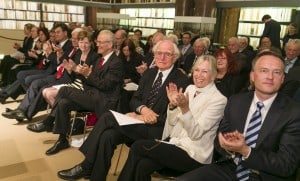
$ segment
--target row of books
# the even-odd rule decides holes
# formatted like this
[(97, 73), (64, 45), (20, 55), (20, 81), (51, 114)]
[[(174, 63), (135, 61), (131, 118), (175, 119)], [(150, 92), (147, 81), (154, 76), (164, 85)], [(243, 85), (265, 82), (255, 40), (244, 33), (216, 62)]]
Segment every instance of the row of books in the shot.
[(137, 18), (134, 20), (120, 20), (120, 25), (138, 26), (141, 27), (153, 27), (160, 28), (173, 29), (174, 27), (174, 20), (172, 19), (153, 19), (141, 18)]
[(268, 14), (275, 20), (281, 22), (290, 22), (291, 18), (292, 10), (291, 8), (242, 8), (240, 12), (240, 20), (247, 21), (256, 21), (261, 22), (263, 15)]
[(23, 20), (21, 19), (26, 20), (40, 20), (40, 12), (28, 11), (22, 11), (6, 10), (1, 10), (0, 8), (0, 19), (18, 19)]
[(163, 2), (161, 3), (167, 2), (171, 2), (175, 3), (176, 0), (122, 0), (121, 3), (152, 3)]
[(175, 16), (175, 8), (140, 8), (136, 9), (132, 8), (127, 8), (129, 9), (120, 9), (120, 14), (127, 14), (131, 17), (139, 17), (156, 18), (174, 18)]
[(84, 15), (76, 14), (65, 14), (49, 13), (43, 13), (43, 20), (46, 21), (55, 21), (72, 22), (82, 22), (80, 23), (84, 22)]
[(84, 12), (84, 7), (82, 6), (69, 5), (59, 4), (44, 3), (36, 2), (32, 2), (16, 0), (0, 0), (0, 9), (20, 10), (39, 11), (40, 9), (40, 4), (42, 4), (42, 10), (45, 11), (52, 12), (71, 13), (83, 14)]

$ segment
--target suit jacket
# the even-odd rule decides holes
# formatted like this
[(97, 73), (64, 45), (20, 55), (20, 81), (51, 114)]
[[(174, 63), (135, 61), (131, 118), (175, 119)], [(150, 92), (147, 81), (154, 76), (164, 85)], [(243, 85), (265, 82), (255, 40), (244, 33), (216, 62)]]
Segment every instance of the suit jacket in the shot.
[(68, 59), (68, 56), (70, 52), (71, 52), (73, 48), (72, 43), (70, 40), (67, 40), (65, 44), (63, 45), (62, 49), (64, 53), (63, 53), (62, 57), (60, 57), (59, 61), (57, 61), (57, 57), (56, 52), (52, 52), (49, 56), (48, 58), (50, 62), (49, 66), (47, 68), (46, 72), (48, 72), (48, 74), (52, 74), (56, 72), (57, 71), (57, 67), (64, 59)]
[[(186, 60), (187, 56), (193, 53), (193, 46), (191, 45), (185, 52), (185, 54), (180, 53), (182, 54), (181, 55), (178, 60), (178, 67), (183, 68), (183, 66)], [(182, 52), (183, 45), (181, 45), (177, 48), (179, 48), (180, 52)]]
[(188, 55), (185, 60), (184, 64), (182, 66), (183, 69), (186, 73), (187, 74), (191, 73), (191, 69), (194, 63), (196, 57), (195, 53), (192, 53)]
[(123, 87), (124, 74), (124, 70), (122, 61), (114, 52), (109, 58), (102, 68), (99, 69), (98, 66), (100, 59), (94, 64), (92, 73), (88, 76), (84, 84), (84, 89), (92, 96), (94, 96), (95, 100), (99, 100), (97, 105), (95, 105), (96, 113), (98, 117), (106, 110), (116, 106), (115, 104), (119, 101), (120, 97), (121, 88)]
[[(156, 102), (152, 105), (152, 110), (160, 116), (157, 119), (157, 123), (153, 124), (134, 125), (135, 127), (133, 130), (132, 126), (122, 126), (121, 131), (127, 136), (135, 140), (143, 138), (148, 139), (160, 139), (162, 135), (164, 125), (166, 118), (167, 113), (167, 109), (169, 102), (166, 92), (166, 86), (171, 82), (175, 83), (179, 87), (186, 88), (188, 84), (188, 80), (186, 76), (179, 70), (174, 66), (170, 73), (166, 79), (161, 87), (157, 96)], [(142, 105), (146, 105), (147, 99), (150, 95), (150, 91), (152, 90), (152, 85), (155, 80), (158, 71), (157, 67), (146, 70), (139, 83), (138, 90), (134, 94), (130, 102), (130, 107), (131, 111), (136, 111), (138, 107)]]
[(288, 73), (285, 75), (285, 79), (283, 85), (281, 87), (280, 91), (287, 95), (291, 97), (293, 97), (296, 91), (300, 86), (300, 59), (298, 58), (295, 62), (292, 68), (290, 68)]
[(263, 32), (262, 37), (269, 37), (272, 43), (272, 46), (274, 46), (280, 49), (281, 49), (280, 42), (280, 34), (281, 28), (280, 24), (276, 21), (271, 19), (270, 21), (265, 23), (265, 27)]
[(211, 163), (213, 154), (214, 144), (213, 140), (216, 136), (217, 130), (219, 126), (220, 121), (223, 116), (224, 109), (228, 98), (225, 97), (219, 92), (214, 83), (212, 83), (201, 89), (201, 93), (195, 97), (194, 96), (197, 89), (195, 85), (189, 85), (185, 91), (189, 96), (189, 103), (190, 111), (182, 115), (180, 108), (177, 107), (176, 109), (167, 111), (167, 118), (164, 130), (162, 139), (164, 140), (165, 138), (170, 137), (169, 143), (174, 144), (187, 152), (190, 157), (203, 164), (207, 164)]
[[(274, 181), (285, 180), (295, 180), (295, 173), (299, 165), (300, 155), (300, 119), (299, 104), (283, 94), (278, 93), (267, 114), (261, 128), (255, 148), (252, 148), (248, 159), (242, 161), (242, 165), (247, 168), (258, 171), (260, 177), (264, 180), (270, 180)], [(232, 96), (228, 101), (224, 113), (224, 117), (220, 125), (220, 132), (230, 132), (236, 130), (243, 133), (246, 119), (254, 94), (253, 92), (249, 92)], [(219, 144), (216, 144), (216, 148), (223, 158), (226, 158), (226, 152), (220, 148)]]

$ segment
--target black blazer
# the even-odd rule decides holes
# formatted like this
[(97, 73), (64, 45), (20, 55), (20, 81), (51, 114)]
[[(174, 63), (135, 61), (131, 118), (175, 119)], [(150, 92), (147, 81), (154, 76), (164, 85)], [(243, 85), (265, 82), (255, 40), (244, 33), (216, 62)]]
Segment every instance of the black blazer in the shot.
[[(167, 108), (169, 101), (166, 92), (166, 86), (171, 82), (175, 83), (179, 87), (186, 88), (188, 84), (188, 79), (186, 75), (185, 75), (179, 70), (174, 67), (170, 73), (159, 91), (157, 100), (152, 107), (152, 110), (159, 115), (157, 123), (153, 124), (134, 125), (134, 129), (131, 125), (127, 126), (122, 126), (121, 129), (125, 135), (135, 140), (136, 138), (141, 139), (141, 138), (150, 139), (159, 139), (161, 138), (167, 113)], [(134, 94), (130, 102), (130, 109), (134, 112), (138, 107), (142, 105), (146, 105), (147, 99), (149, 96), (152, 89), (152, 85), (156, 77), (158, 71), (157, 67), (146, 70), (139, 83), (138, 90)]]
[(95, 98), (98, 102), (95, 106), (95, 111), (98, 117), (109, 108), (114, 107), (114, 106), (108, 104), (115, 104), (119, 101), (120, 97), (121, 88), (123, 87), (124, 74), (124, 70), (122, 61), (114, 52), (109, 58), (102, 68), (99, 69), (98, 66), (100, 59), (95, 62), (92, 73), (88, 76), (84, 84), (84, 88), (89, 94)]
[(271, 19), (270, 21), (265, 23), (265, 27), (263, 32), (262, 37), (269, 37), (272, 43), (272, 46), (276, 47), (280, 49), (281, 49), (280, 42), (280, 34), (281, 28), (280, 24), (276, 21)]
[[(300, 155), (300, 105), (285, 95), (278, 93), (278, 94), (271, 106), (269, 111), (263, 123), (257, 142), (256, 147), (252, 149), (248, 159), (242, 161), (242, 166), (258, 171), (262, 179), (275, 181), (284, 180), (295, 180), (295, 174), (299, 165)], [(228, 101), (224, 113), (224, 117), (220, 124), (219, 130), (222, 132), (231, 132), (237, 130), (242, 133), (243, 132), (248, 113), (254, 94), (253, 92), (249, 92), (232, 96)], [(218, 142), (215, 147), (224, 159), (228, 154), (220, 148)]]

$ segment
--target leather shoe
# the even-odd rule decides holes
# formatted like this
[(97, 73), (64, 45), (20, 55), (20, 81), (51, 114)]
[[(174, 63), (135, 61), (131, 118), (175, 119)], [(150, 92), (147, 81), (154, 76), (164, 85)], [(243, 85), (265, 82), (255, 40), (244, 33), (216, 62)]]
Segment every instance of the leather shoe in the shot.
[(81, 164), (79, 164), (69, 169), (60, 171), (57, 173), (59, 178), (66, 180), (76, 180), (82, 178), (89, 179), (91, 174), (91, 170), (84, 170), (81, 166)]
[(49, 126), (43, 123), (43, 121), (40, 122), (31, 124), (30, 123), (27, 127), (27, 129), (34, 132), (42, 132), (46, 131), (48, 132), (52, 131), (52, 126)]
[(70, 146), (67, 140), (57, 140), (55, 144), (49, 149), (46, 151), (46, 155), (53, 155), (64, 149), (69, 148)]
[(3, 116), (9, 119), (18, 119), (16, 120), (21, 121), (25, 119), (26, 119), (26, 117), (23, 111), (19, 109), (14, 109), (16, 110), (7, 111), (2, 113), (2, 117)]

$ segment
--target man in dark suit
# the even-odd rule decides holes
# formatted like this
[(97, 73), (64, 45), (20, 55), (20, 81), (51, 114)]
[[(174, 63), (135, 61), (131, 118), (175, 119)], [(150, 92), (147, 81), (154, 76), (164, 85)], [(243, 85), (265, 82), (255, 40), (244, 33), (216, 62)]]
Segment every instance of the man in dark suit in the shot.
[(118, 101), (120, 97), (120, 91), (123, 84), (123, 77), (124, 71), (122, 62), (115, 54), (113, 51), (114, 40), (114, 34), (110, 31), (106, 30), (102, 30), (99, 34), (97, 38), (98, 53), (102, 55), (102, 58), (96, 62), (95, 66), (82, 65), (80, 70), (77, 71), (87, 79), (83, 83), (83, 91), (72, 87), (62, 87), (58, 93), (52, 110), (48, 118), (41, 123), (37, 123), (31, 127), (31, 131), (39, 132), (41, 128), (45, 131), (45, 127), (53, 127), (53, 133), (60, 135), (56, 143), (51, 148), (46, 151), (47, 156), (55, 154), (61, 150), (69, 147), (69, 143), (67, 138), (70, 127), (70, 112), (74, 110), (79, 112), (80, 110), (96, 112), (97, 117), (109, 109), (116, 109)]
[(281, 49), (280, 40), (280, 34), (281, 28), (280, 24), (276, 21), (272, 19), (270, 15), (264, 15), (262, 18), (262, 22), (266, 24), (265, 25), (262, 36), (260, 37), (269, 37), (272, 43), (272, 47), (273, 46), (277, 48)]
[[(175, 44), (168, 40), (157, 42), (157, 45), (153, 48), (155, 59), (156, 67), (148, 69), (142, 77), (140, 81), (138, 90), (134, 94), (130, 103), (131, 110), (135, 112), (126, 113), (127, 115), (145, 122), (145, 124), (139, 124), (120, 126), (110, 111), (101, 116), (87, 139), (81, 147), (80, 150), (85, 156), (85, 160), (81, 163), (72, 168), (58, 172), (58, 176), (63, 179), (78, 179), (84, 177), (91, 177), (91, 180), (106, 180), (106, 176), (110, 167), (113, 154), (116, 146), (123, 143), (130, 144), (136, 140), (141, 139), (156, 139), (161, 138), (166, 116), (166, 112), (169, 101), (166, 92), (166, 87), (171, 82), (184, 89), (188, 84), (188, 79), (183, 73), (174, 66), (174, 64), (179, 54), (179, 50)], [(160, 86), (156, 85), (160, 82)]]
[(299, 56), (300, 54), (300, 40), (298, 39), (291, 39), (286, 43), (285, 48), (285, 53), (286, 57), (284, 59), (285, 65), (285, 80), (281, 88), (281, 92), (283, 92), (291, 97), (293, 97), (296, 91), (300, 86), (300, 70), (299, 72), (300, 62)]
[(278, 92), (279, 89), (284, 80), (284, 65), (280, 56), (272, 52), (263, 52), (254, 59), (253, 68), (250, 74), (251, 81), (253, 81), (255, 87), (255, 91), (236, 95), (231, 97), (228, 102), (224, 112), (224, 116), (219, 128), (218, 140), (215, 146), (218, 157), (215, 163), (197, 169), (178, 178), (179, 181), (188, 180), (190, 181), (195, 180), (220, 180), (224, 181), (241, 180), (270, 180), (274, 181), (285, 180), (295, 180), (295, 175), (299, 165), (300, 155), (300, 105), (288, 97)]
[(178, 64), (177, 62), (179, 68), (183, 68), (184, 63), (188, 55), (192, 54), (194, 52), (193, 50), (193, 46), (191, 44), (191, 33), (187, 32), (184, 32), (182, 35), (182, 45), (179, 45), (178, 47), (181, 53), (181, 55), (178, 60)]

